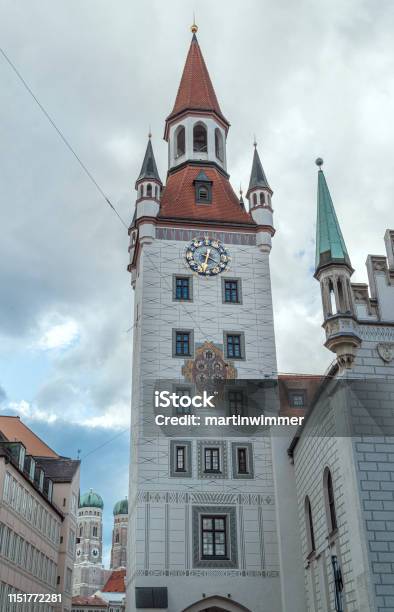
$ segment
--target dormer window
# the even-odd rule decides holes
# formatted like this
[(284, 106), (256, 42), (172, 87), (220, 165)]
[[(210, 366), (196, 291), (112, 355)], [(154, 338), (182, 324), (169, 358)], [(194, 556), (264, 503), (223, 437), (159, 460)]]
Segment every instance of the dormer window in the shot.
[(175, 136), (175, 156), (176, 158), (180, 157), (185, 154), (185, 130), (184, 126), (179, 126), (176, 131)]
[(194, 183), (195, 187), (195, 191), (196, 203), (203, 204), (210, 204), (212, 200), (212, 181), (208, 177), (204, 171), (202, 170), (195, 179)]
[(193, 152), (207, 152), (207, 130), (204, 124), (198, 122), (193, 129)]
[(207, 188), (204, 186), (202, 186), (198, 188), (198, 200), (201, 201), (208, 201), (209, 196), (209, 192)]

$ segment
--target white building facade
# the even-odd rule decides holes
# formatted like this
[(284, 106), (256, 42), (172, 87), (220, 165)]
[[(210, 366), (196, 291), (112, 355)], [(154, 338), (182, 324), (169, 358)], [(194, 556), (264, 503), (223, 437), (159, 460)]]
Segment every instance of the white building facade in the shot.
[[(127, 598), (128, 610), (165, 609), (175, 612), (205, 610), (281, 611), (275, 496), (270, 438), (249, 436), (211, 438), (168, 436), (158, 427), (149, 429), (144, 386), (154, 379), (178, 381), (181, 393), (191, 394), (201, 375), (209, 380), (213, 370), (224, 378), (253, 379), (276, 376), (276, 363), (269, 262), (273, 224), (270, 189), (256, 149), (249, 190), (250, 214), (232, 190), (226, 170), (225, 140), (229, 126), (220, 109), (194, 32), (174, 108), (165, 125), (169, 149), (169, 168), (166, 187), (162, 188), (150, 140), (137, 184), (136, 211), (130, 229), (130, 269), (135, 296), (134, 323), (132, 421)], [(232, 401), (243, 402), (239, 396)]]

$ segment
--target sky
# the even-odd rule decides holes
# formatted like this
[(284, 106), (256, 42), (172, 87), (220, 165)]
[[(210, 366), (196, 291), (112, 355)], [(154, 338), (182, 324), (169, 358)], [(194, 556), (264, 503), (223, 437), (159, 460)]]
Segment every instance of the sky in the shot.
[[(0, 44), (128, 225), (133, 214), (135, 200), (134, 183), (142, 164), (149, 128), (162, 181), (166, 177), (167, 149), (163, 138), (164, 120), (172, 108), (191, 37), (190, 28), (195, 10), (199, 40), (223, 113), (232, 122), (227, 143), (227, 161), (233, 187), (248, 186), (255, 135), (265, 171), (274, 193), (273, 202), (276, 229), (271, 256), (271, 270), (279, 371), (323, 373), (334, 358), (323, 346), (322, 315), (319, 286), (313, 277), (317, 175), (314, 158), (323, 156), (325, 173), (355, 272), (353, 282), (367, 282), (365, 262), (368, 253), (384, 254), (383, 236), (387, 227), (394, 228), (393, 195), (394, 4), (389, 0), (334, 0), (324, 3), (313, 0), (215, 0), (155, 0), (110, 2), (103, 0), (0, 0)], [(104, 498), (105, 559), (108, 563), (113, 504), (127, 494), (133, 297), (127, 270), (127, 231), (98, 192), (0, 54), (0, 408), (3, 414), (17, 414), (62, 455), (82, 458), (81, 491), (94, 487)]]

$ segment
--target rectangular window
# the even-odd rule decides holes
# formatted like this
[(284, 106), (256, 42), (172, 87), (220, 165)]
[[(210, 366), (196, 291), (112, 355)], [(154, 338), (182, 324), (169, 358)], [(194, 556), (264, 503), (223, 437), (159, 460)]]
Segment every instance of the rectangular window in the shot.
[(204, 448), (204, 472), (220, 472), (220, 452), (219, 448)]
[(229, 391), (228, 396), (229, 407), (229, 411), (230, 415), (239, 416), (243, 416), (244, 414), (245, 403), (243, 391)]
[(66, 568), (66, 580), (65, 589), (68, 593), (69, 592), (71, 591), (72, 579), (72, 571), (70, 568)]
[(203, 559), (225, 559), (227, 556), (227, 547), (226, 526), (227, 516), (203, 516), (201, 518), (201, 540), (202, 544), (201, 549)]
[(175, 331), (175, 356), (191, 356), (190, 345), (190, 332), (186, 331)]
[(176, 449), (176, 471), (178, 472), (182, 472), (186, 471), (186, 450), (185, 446), (177, 446)]
[(191, 301), (191, 281), (192, 281), (191, 277), (176, 276), (174, 281), (175, 285), (174, 288), (174, 299), (182, 301)]
[(242, 358), (241, 338), (241, 334), (228, 334), (226, 337), (227, 358), (234, 358), (238, 359)]
[(238, 447), (237, 452), (238, 474), (247, 474), (248, 472), (247, 453), (247, 449), (245, 448), (239, 448)]
[(224, 280), (224, 303), (240, 303), (239, 286), (239, 281), (235, 280)]
[(305, 406), (305, 394), (304, 390), (299, 392), (291, 392), (290, 395), (290, 406), (296, 408), (304, 408)]
[[(185, 402), (184, 402), (180, 399), (177, 406), (176, 407), (176, 413), (177, 415), (181, 415), (190, 414), (191, 412), (191, 403), (189, 406), (181, 405), (183, 403), (186, 403), (186, 399)], [(190, 388), (186, 387), (177, 387), (175, 391), (176, 395), (182, 398), (183, 397), (190, 398), (191, 396)]]

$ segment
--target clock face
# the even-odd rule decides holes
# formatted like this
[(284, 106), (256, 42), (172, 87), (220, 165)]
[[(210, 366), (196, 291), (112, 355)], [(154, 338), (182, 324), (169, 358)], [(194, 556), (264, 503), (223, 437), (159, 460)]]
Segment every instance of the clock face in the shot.
[(99, 553), (99, 550), (97, 548), (93, 548), (92, 551), (93, 558), (94, 557), (98, 557)]
[(76, 552), (77, 557), (80, 557), (81, 555), (81, 549), (78, 548)]
[(186, 249), (186, 261), (192, 270), (202, 276), (208, 277), (216, 275), (228, 268), (231, 259), (228, 252), (220, 241), (208, 238), (195, 238)]

